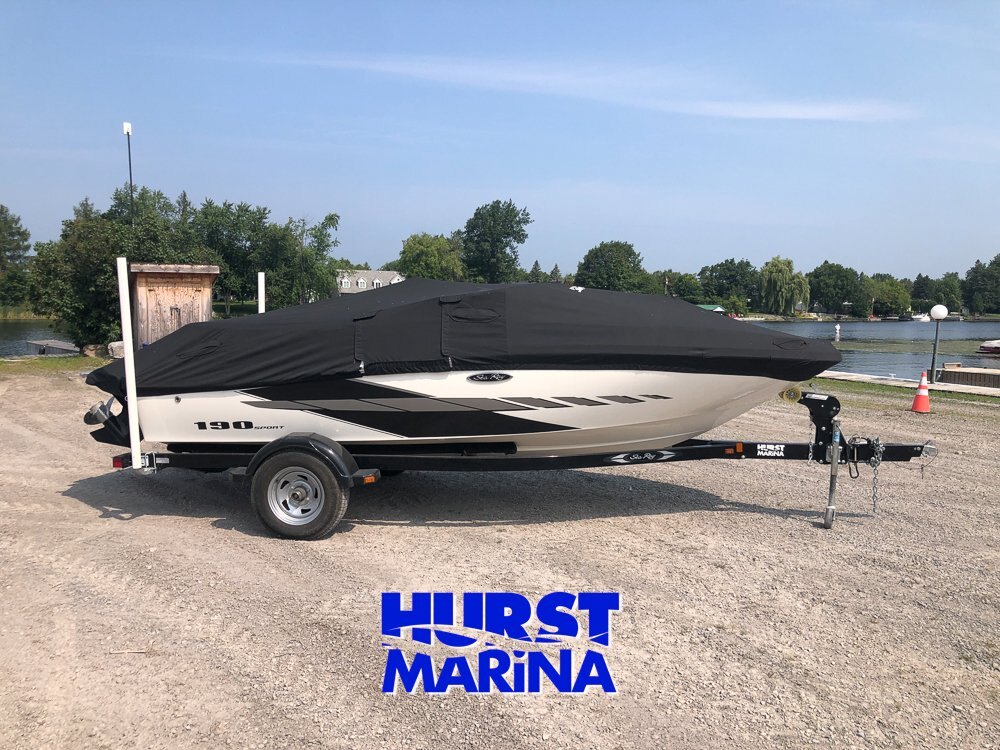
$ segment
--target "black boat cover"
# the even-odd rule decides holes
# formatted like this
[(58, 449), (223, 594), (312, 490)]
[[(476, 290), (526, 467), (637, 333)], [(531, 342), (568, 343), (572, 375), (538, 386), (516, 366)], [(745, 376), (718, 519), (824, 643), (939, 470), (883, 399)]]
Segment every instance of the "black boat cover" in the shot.
[[(483, 285), (412, 279), (394, 285), (258, 315), (188, 325), (136, 352), (138, 396), (228, 390), (380, 374), (501, 369), (631, 369), (763, 376), (785, 381), (801, 381), (814, 376), (842, 360), (829, 342), (791, 335), (731, 319), (668, 296), (634, 294), (591, 289), (579, 291), (557, 284)], [(91, 373), (86, 381), (125, 401), (124, 364), (119, 360)]]

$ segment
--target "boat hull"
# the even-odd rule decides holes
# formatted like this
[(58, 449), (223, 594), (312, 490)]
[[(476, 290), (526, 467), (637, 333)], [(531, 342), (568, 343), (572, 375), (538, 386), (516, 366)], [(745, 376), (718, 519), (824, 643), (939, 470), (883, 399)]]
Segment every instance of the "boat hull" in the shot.
[(514, 446), (518, 456), (567, 456), (670, 447), (711, 429), (772, 398), (793, 382), (755, 376), (627, 370), (512, 370), (383, 375), (235, 391), (204, 392), (139, 397), (139, 421), (146, 440), (209, 449), (216, 445), (259, 445), (296, 432), (318, 433), (349, 447), (358, 443), (367, 446), (457, 446), (501, 443)]

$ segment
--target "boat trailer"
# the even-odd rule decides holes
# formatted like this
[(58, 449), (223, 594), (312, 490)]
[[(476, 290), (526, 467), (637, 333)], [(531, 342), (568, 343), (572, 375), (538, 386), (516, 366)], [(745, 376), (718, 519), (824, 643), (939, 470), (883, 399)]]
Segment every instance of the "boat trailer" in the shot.
[[(852, 478), (857, 476), (861, 463), (873, 467), (873, 511), (877, 496), (878, 469), (883, 462), (905, 462), (916, 458), (936, 456), (937, 450), (931, 440), (921, 444), (884, 443), (877, 438), (845, 438), (838, 417), (842, 406), (835, 396), (792, 388), (782, 394), (784, 400), (800, 403), (808, 409), (815, 432), (812, 442), (766, 442), (692, 439), (668, 448), (609, 454), (557, 457), (518, 457), (515, 443), (469, 443), (446, 445), (381, 445), (339, 444), (320, 434), (293, 433), (265, 445), (232, 445), (219, 452), (206, 451), (203, 446), (168, 445), (166, 452), (142, 453), (140, 470), (151, 473), (164, 468), (184, 468), (203, 471), (233, 470), (251, 475), (274, 454), (291, 451), (314, 455), (329, 467), (344, 493), (354, 486), (375, 483), (381, 475), (411, 470), (436, 471), (517, 471), (600, 467), (715, 459), (803, 460), (830, 466), (829, 490), (822, 525), (830, 530), (837, 515), (836, 498), (839, 466), (846, 465)], [(114, 468), (132, 468), (132, 453), (124, 453), (113, 458)]]

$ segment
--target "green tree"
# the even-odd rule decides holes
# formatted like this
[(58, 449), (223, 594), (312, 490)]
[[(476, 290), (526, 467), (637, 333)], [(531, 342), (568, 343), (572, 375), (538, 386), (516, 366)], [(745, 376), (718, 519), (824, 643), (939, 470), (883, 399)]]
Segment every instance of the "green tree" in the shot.
[(30, 233), (22, 226), (20, 217), (10, 212), (7, 206), (0, 204), (0, 275), (7, 273), (12, 268), (21, 267), (31, 247), (30, 242)]
[(30, 280), (26, 261), (22, 266), (11, 267), (7, 272), (0, 274), (0, 307), (11, 307), (23, 305), (28, 300)]
[(1000, 312), (1000, 253), (987, 264), (979, 260), (967, 271), (962, 286), (964, 300), (972, 313), (978, 314), (986, 312), (992, 313)]
[(809, 283), (803, 274), (795, 272), (792, 260), (775, 256), (761, 268), (761, 289), (762, 303), (766, 312), (783, 315), (792, 315), (797, 304), (808, 305), (810, 296)]
[(306, 219), (288, 220), (284, 227), (291, 233), (292, 242), (283, 246), (287, 248), (287, 255), (278, 269), (271, 269), (284, 273), (290, 281), (293, 301), (298, 304), (302, 304), (331, 296), (337, 291), (337, 269), (329, 256), (330, 249), (339, 246), (339, 241), (331, 235), (339, 227), (339, 215), (330, 212), (320, 223), (311, 226)]
[(588, 251), (580, 262), (575, 277), (575, 285), (583, 287), (605, 289), (616, 291), (640, 292), (647, 288), (648, 282), (648, 273), (643, 269), (641, 255), (636, 251), (631, 243), (620, 241), (606, 241), (599, 244)]
[(747, 298), (741, 295), (735, 295), (724, 300), (723, 305), (727, 311), (741, 317), (747, 315), (749, 311), (749, 307), (747, 302)]
[(509, 283), (515, 279), (519, 268), (517, 247), (527, 240), (526, 226), (532, 222), (527, 208), (519, 208), (510, 200), (505, 201), (495, 200), (476, 209), (472, 217), (467, 221), (461, 236), (464, 265), (470, 280), (489, 283)]
[(532, 267), (528, 273), (528, 281), (532, 283), (542, 283), (548, 281), (548, 276), (542, 269), (538, 260), (536, 259), (533, 264)]
[(671, 271), (666, 271), (666, 279), (669, 283), (668, 289), (672, 296), (681, 298), (693, 304), (698, 304), (702, 303), (705, 297), (702, 285), (699, 279), (696, 275), (689, 273), (679, 273)]
[(549, 273), (548, 277), (548, 281), (556, 283), (562, 283), (563, 279), (561, 272), (559, 268), (558, 264), (555, 264)]
[(873, 292), (873, 314), (880, 316), (899, 316), (911, 309), (911, 298), (906, 286), (891, 274), (874, 274), (872, 278)]
[(412, 234), (404, 241), (400, 256), (393, 269), (409, 278), (421, 278), (457, 281), (463, 279), (464, 271), (459, 248), (448, 238), (442, 235), (433, 235), (426, 233)]
[(73, 218), (64, 221), (58, 241), (37, 244), (31, 266), (30, 299), (36, 313), (56, 316), (76, 345), (103, 344), (121, 337), (115, 257), (124, 256), (131, 262), (167, 263), (203, 263), (212, 261), (213, 255), (203, 247), (180, 247), (176, 240), (174, 204), (156, 191), (141, 188), (137, 191), (135, 228), (126, 212), (122, 212), (120, 191), (116, 191), (111, 208), (102, 214), (86, 199), (74, 208)]
[(745, 308), (748, 299), (751, 306), (756, 307), (760, 305), (760, 273), (756, 267), (746, 259), (736, 261), (733, 257), (713, 265), (703, 267), (698, 274), (704, 298), (717, 302), (736, 297), (742, 299)]
[(962, 303), (962, 293), (961, 282), (957, 272), (947, 272), (940, 279), (936, 280), (933, 300), (935, 304), (944, 304), (951, 311), (956, 311), (960, 310)]
[(934, 292), (934, 285), (933, 281), (929, 276), (922, 274), (917, 274), (914, 280), (911, 292), (912, 296), (916, 299), (932, 299)]
[(115, 257), (129, 254), (133, 237), (130, 231), (100, 215), (87, 200), (74, 208), (74, 218), (64, 222), (59, 241), (37, 244), (33, 267), (31, 297), (34, 310), (39, 314), (54, 315), (60, 320), (68, 335), (77, 345), (102, 344), (120, 338), (120, 326), (117, 314), (118, 302)]
[(265, 231), (269, 224), (269, 209), (259, 206), (255, 207), (243, 202), (236, 204), (229, 202), (218, 204), (207, 198), (191, 220), (191, 235), (197, 243), (211, 251), (221, 271), (216, 284), (225, 302), (225, 314), (230, 315), (230, 305), (233, 299), (245, 299), (256, 292), (256, 271), (273, 272), (278, 266), (264, 266), (256, 255), (262, 246)]
[(852, 268), (825, 261), (806, 275), (810, 285), (810, 297), (812, 301), (819, 304), (827, 312), (836, 314), (844, 312), (845, 303), (853, 303), (862, 291), (859, 273)]

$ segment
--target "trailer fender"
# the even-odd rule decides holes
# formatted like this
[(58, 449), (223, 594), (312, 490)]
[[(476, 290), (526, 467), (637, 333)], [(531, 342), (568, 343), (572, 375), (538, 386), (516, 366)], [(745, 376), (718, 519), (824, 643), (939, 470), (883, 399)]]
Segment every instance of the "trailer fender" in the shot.
[(246, 474), (251, 477), (266, 459), (278, 453), (289, 451), (305, 452), (314, 455), (328, 465), (342, 487), (348, 489), (358, 484), (371, 484), (380, 477), (378, 470), (360, 469), (352, 455), (337, 442), (316, 433), (291, 433), (265, 445), (253, 456), (246, 469)]

